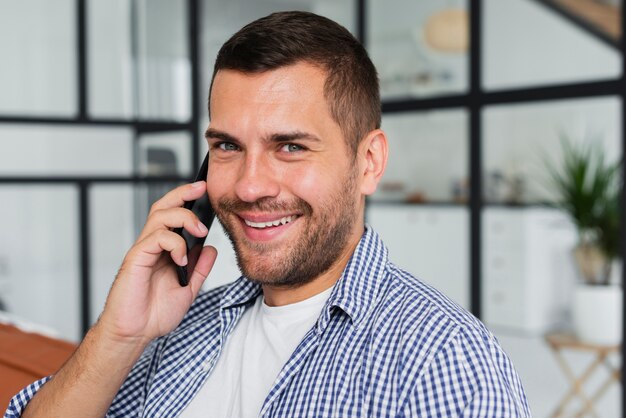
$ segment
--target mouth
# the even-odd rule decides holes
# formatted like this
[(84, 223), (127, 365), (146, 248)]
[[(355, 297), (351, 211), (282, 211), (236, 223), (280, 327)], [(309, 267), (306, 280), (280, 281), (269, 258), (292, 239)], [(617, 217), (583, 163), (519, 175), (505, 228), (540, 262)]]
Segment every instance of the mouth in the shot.
[(243, 218), (245, 224), (250, 227), (258, 229), (263, 229), (277, 227), (288, 224), (292, 222), (300, 216), (298, 215), (289, 215), (291, 216), (286, 216), (278, 218), (272, 220), (260, 221), (254, 221), (249, 219)]
[(249, 213), (243, 214), (239, 213), (238, 216), (243, 227), (243, 232), (249, 242), (267, 242), (279, 242), (274, 240), (282, 239), (293, 234), (293, 226), (297, 224), (297, 220), (301, 217), (301, 214), (257, 214)]

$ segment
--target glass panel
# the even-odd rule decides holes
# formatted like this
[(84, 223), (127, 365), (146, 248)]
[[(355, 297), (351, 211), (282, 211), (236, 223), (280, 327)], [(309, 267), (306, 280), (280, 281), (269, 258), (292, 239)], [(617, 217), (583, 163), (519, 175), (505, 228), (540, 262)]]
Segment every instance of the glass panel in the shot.
[(500, 89), (587, 81), (597, 79), (618, 78), (621, 74), (621, 58), (618, 50), (608, 46), (580, 27), (572, 23), (538, 2), (522, 0), (484, 0), (483, 31), (483, 86), (487, 89)]
[(61, 0), (53, 2), (45, 0), (26, 0), (22, 1), (0, 1), (0, 49), (2, 60), (0, 67), (0, 114), (50, 116), (74, 116), (77, 112), (76, 32), (75, 0)]
[[(167, 132), (161, 133), (142, 134), (138, 139), (138, 174), (142, 176), (181, 176), (191, 178), (197, 173), (191, 173), (191, 142), (190, 135), (186, 132)], [(152, 204), (170, 190), (178, 186), (178, 182), (153, 183), (137, 186), (135, 190), (135, 212), (136, 232), (139, 233)]]
[(191, 138), (189, 132), (165, 132), (157, 133), (143, 134), (139, 136), (138, 146), (139, 150), (139, 174), (146, 176), (183, 176), (191, 177)]
[(465, 308), (469, 307), (469, 251), (467, 247), (469, 240), (469, 215), (466, 208), (442, 207), (423, 207), (412, 205), (396, 205), (370, 204), (367, 210), (367, 221), (381, 236), (389, 250), (390, 260), (425, 282), (429, 283)]
[(187, 2), (176, 2), (168, 0), (138, 0), (137, 21), (138, 28), (137, 41), (137, 74), (139, 86), (138, 111), (140, 118), (149, 119), (169, 119), (183, 122), (189, 120), (191, 113), (191, 73), (187, 37), (188, 24), (187, 19)]
[(13, 186), (1, 185), (0, 190), (0, 234), (3, 238), (0, 242), (0, 296), (3, 307), (11, 317), (47, 327), (53, 335), (78, 342), (80, 338), (79, 293), (78, 216), (77, 190), (72, 186)]
[(190, 64), (188, 46), (187, 2), (174, 2), (166, 0), (117, 0), (106, 2), (91, 0), (88, 5), (88, 27), (89, 31), (88, 46), (90, 99), (89, 111), (92, 116), (107, 118), (133, 118), (184, 121), (189, 120), (191, 113), (191, 93)]
[(89, 198), (90, 212), (91, 280), (91, 319), (95, 322), (102, 310), (111, 285), (126, 253), (132, 246), (137, 236), (136, 229), (143, 226), (145, 219), (139, 225), (135, 225), (135, 215), (134, 211), (135, 201), (134, 187), (130, 185), (95, 185), (90, 188)]
[(378, 70), (381, 84), (381, 94), (383, 99), (431, 96), (466, 92), (468, 88), (468, 66), (469, 20), (467, 8), (467, 0), (451, 0), (447, 1), (435, 0), (403, 0), (394, 2), (392, 8), (386, 0), (373, 0), (368, 2), (366, 42), (372, 59)]
[(546, 103), (498, 106), (488, 107), (483, 114), (484, 174), (484, 199), (491, 203), (535, 203), (555, 200), (547, 188), (548, 174), (544, 160), (559, 162), (562, 157), (560, 138), (564, 137), (574, 143), (581, 143), (591, 140), (599, 141), (612, 161), (616, 161), (621, 154), (621, 105), (618, 98), (603, 98), (550, 102)]
[(0, 129), (0, 176), (58, 176), (69, 175), (73, 176), (96, 175), (132, 175), (132, 131), (127, 128), (99, 128), (39, 125), (1, 124)]
[(370, 200), (398, 201), (416, 203), (433, 202), (451, 202), (464, 203), (468, 197), (467, 111), (463, 110), (430, 111), (429, 112), (394, 114), (384, 115), (382, 126), (388, 135), (389, 145), (389, 159), (386, 171), (377, 191)]
[[(222, 44), (234, 33), (248, 23), (256, 19), (278, 11), (299, 10), (308, 11), (322, 15), (334, 20), (356, 35), (356, 2), (352, 0), (259, 0), (252, 2), (241, 0), (232, 0), (227, 2), (220, 0), (203, 0), (202, 5), (203, 18), (202, 51), (203, 62), (201, 72), (203, 78), (202, 85), (207, 87), (207, 94), (212, 76), (215, 58)], [(203, 120), (200, 127), (202, 133), (208, 125), (207, 102), (207, 95), (201, 95), (200, 107), (203, 111)]]
[[(587, 342), (578, 332), (575, 319), (581, 291), (589, 290), (602, 292), (617, 289), (621, 297), (621, 286), (592, 286), (584, 282), (574, 254), (582, 236), (564, 211), (538, 204), (545, 201), (554, 202), (561, 200), (550, 180), (546, 160), (562, 173), (564, 154), (560, 139), (564, 138), (576, 147), (593, 145), (604, 151), (608, 162), (618, 162), (622, 155), (621, 140), (622, 136), (621, 101), (613, 97), (488, 107), (483, 114), (485, 198), (488, 202), (501, 204), (488, 206), (483, 212), (482, 233), (482, 277), (483, 319), (494, 332), (512, 359), (523, 380), (531, 408), (535, 416), (548, 416), (556, 409), (559, 398), (567, 393), (571, 383), (563, 373), (544, 337), (555, 331), (572, 333)], [(597, 412), (606, 416), (620, 416), (621, 388), (615, 384), (597, 403)], [(576, 375), (581, 375), (594, 359), (591, 351), (574, 353), (567, 349), (564, 358)], [(609, 319), (600, 319), (601, 308), (584, 316), (596, 329), (608, 324), (618, 324), (622, 314), (619, 307)], [(608, 375), (603, 368), (584, 387), (588, 394), (600, 386)], [(615, 260), (609, 276), (611, 284), (621, 283), (621, 265)], [(620, 364), (619, 355), (608, 357), (609, 363)], [(575, 414), (570, 408), (564, 415), (569, 416)]]
[(131, 0), (111, 0), (107, 1), (87, 0), (87, 26), (88, 32), (87, 42), (89, 103), (88, 104), (89, 114), (94, 117), (107, 118), (124, 118), (129, 119), (136, 115), (135, 103), (134, 66), (132, 42)]

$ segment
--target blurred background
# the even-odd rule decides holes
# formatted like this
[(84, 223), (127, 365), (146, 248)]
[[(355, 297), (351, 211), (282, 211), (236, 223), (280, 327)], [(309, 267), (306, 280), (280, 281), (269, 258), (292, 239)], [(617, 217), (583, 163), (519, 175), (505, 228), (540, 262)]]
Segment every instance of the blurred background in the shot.
[[(274, 11), (299, 9), (318, 13), (338, 21), (364, 42), (379, 72), (383, 102), (383, 126), (390, 139), (390, 163), (378, 191), (368, 202), (367, 221), (383, 236), (394, 262), (437, 288), (482, 319), (492, 329), (512, 359), (524, 383), (534, 416), (599, 416), (621, 417), (623, 392), (620, 379), (623, 302), (620, 236), (624, 103), (626, 92), (621, 0), (241, 0), (5, 0), (0, 5), (0, 321), (76, 343), (97, 318), (124, 254), (142, 227), (150, 204), (171, 188), (192, 178), (207, 150), (202, 134), (208, 123), (206, 101), (214, 57), (222, 43), (244, 24)], [(239, 277), (234, 255), (217, 222), (209, 235), (221, 254), (206, 286), (218, 286)]]

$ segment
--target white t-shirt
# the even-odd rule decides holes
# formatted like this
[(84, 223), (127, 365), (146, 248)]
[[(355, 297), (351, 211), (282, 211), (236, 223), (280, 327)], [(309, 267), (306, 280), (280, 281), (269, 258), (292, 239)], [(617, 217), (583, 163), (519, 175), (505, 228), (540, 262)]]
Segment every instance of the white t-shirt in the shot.
[(253, 307), (248, 308), (238, 323), (222, 349), (222, 353), (209, 377), (200, 390), (181, 414), (182, 418), (212, 417), (225, 418), (230, 417), (237, 418), (258, 417), (266, 397), (280, 371), (304, 336), (315, 324), (327, 299), (328, 299), (333, 287), (325, 291), (301, 302), (283, 306), (273, 307), (267, 306), (262, 295), (257, 298)]

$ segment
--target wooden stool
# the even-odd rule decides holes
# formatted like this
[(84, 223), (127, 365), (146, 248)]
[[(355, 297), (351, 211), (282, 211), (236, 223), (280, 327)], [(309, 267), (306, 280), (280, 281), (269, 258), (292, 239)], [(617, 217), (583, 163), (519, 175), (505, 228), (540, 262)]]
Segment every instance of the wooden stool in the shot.
[[(564, 412), (567, 405), (577, 396), (582, 402), (584, 406), (573, 416), (577, 417), (581, 417), (588, 413), (592, 416), (599, 417), (594, 408), (595, 404), (602, 396), (614, 381), (620, 383), (621, 375), (621, 368), (615, 366), (607, 359), (610, 354), (621, 352), (621, 345), (606, 345), (582, 342), (572, 335), (563, 333), (553, 333), (545, 336), (545, 340), (552, 350), (561, 368), (571, 383), (571, 388), (562, 399), (551, 417), (560, 417)], [(578, 378), (567, 363), (562, 353), (563, 350), (585, 351), (595, 354), (595, 359), (584, 371)], [(589, 397), (584, 393), (583, 388), (584, 384), (594, 373), (597, 368), (603, 364), (609, 371), (609, 376), (599, 389)]]

